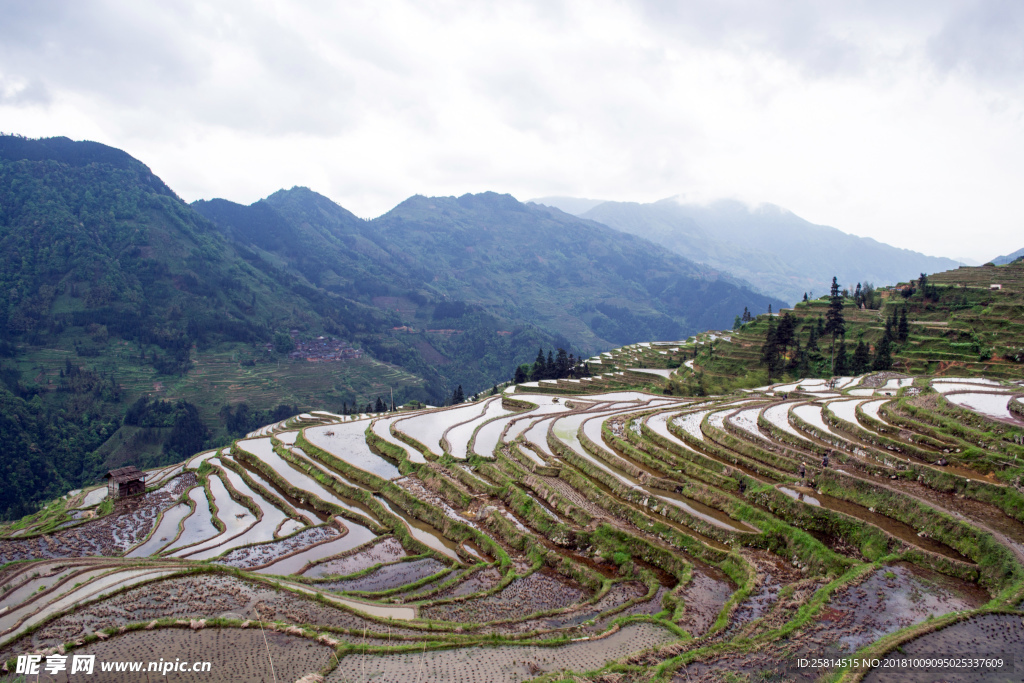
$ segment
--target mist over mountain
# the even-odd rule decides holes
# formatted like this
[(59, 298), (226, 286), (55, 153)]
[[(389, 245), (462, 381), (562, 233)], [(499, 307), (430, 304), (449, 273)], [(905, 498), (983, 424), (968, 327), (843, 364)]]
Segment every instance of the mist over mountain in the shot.
[[(957, 261), (893, 247), (870, 238), (853, 236), (831, 227), (813, 224), (782, 208), (772, 205), (762, 205), (755, 208), (734, 200), (721, 200), (706, 204), (686, 204), (671, 198), (648, 204), (607, 201), (581, 212), (579, 216), (600, 222), (622, 231), (649, 239), (693, 260), (730, 273), (749, 282), (762, 291), (790, 302), (798, 301), (805, 292), (824, 292), (835, 275), (844, 286), (852, 287), (858, 282), (884, 283), (905, 280), (922, 272), (931, 273), (958, 267)], [(566, 198), (550, 198), (550, 205), (579, 208)]]
[(605, 200), (567, 197), (561, 196), (550, 196), (529, 200), (529, 203), (539, 204), (556, 208), (566, 213), (579, 216), (605, 202)]

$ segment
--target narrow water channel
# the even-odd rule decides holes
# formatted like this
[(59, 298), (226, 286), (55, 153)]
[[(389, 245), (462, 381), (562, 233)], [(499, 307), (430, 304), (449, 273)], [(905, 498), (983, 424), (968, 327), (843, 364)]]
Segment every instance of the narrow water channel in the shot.
[(950, 558), (970, 563), (971, 560), (945, 544), (930, 538), (919, 536), (915, 529), (909, 525), (868, 509), (861, 505), (816, 492), (810, 488), (779, 486), (778, 489), (789, 497), (814, 507), (819, 507), (843, 513), (876, 526), (907, 543)]

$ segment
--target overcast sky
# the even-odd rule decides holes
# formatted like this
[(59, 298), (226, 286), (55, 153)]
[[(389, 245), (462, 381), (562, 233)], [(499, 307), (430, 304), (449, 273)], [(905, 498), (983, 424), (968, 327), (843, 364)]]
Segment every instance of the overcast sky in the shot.
[(125, 150), (147, 164), (186, 200), (222, 197), (247, 204), (283, 187), (307, 185), (363, 217), (377, 216), (412, 194), (455, 195), (492, 189), (522, 198), (559, 195), (648, 202), (677, 194), (698, 202), (723, 197), (782, 205), (809, 220), (931, 254), (984, 260), (1024, 247), (1024, 2), (864, 1), (857, 2), (667, 1), (604, 2), (428, 1), (61, 2), (0, 0), (0, 132), (96, 140)]

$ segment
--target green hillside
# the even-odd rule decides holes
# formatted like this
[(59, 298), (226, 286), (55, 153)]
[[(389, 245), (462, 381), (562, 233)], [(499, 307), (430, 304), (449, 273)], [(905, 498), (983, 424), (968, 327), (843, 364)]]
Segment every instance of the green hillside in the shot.
[[(1002, 266), (965, 267), (927, 276), (923, 286), (919, 280), (877, 290), (864, 309), (857, 306), (852, 295), (842, 298), (846, 328), (845, 339), (846, 361), (837, 360), (836, 375), (856, 373), (873, 368), (906, 373), (1015, 379), (1024, 378), (1024, 261)], [(677, 383), (677, 391), (691, 392), (698, 390), (711, 392), (734, 387), (752, 387), (768, 383), (767, 365), (761, 361), (770, 323), (776, 330), (787, 313), (795, 320), (793, 340), (780, 351), (779, 370), (772, 378), (829, 377), (831, 369), (830, 335), (818, 332), (824, 325), (830, 298), (826, 297), (800, 303), (780, 316), (762, 315), (732, 331), (699, 335), (693, 372), (681, 371), (682, 380)], [(886, 322), (895, 320), (890, 348), (891, 363), (879, 362), (879, 349), (886, 334)], [(868, 368), (856, 366), (854, 355), (859, 342), (866, 346)], [(907, 319), (905, 339), (899, 339), (899, 320)], [(817, 338), (815, 348), (807, 349), (813, 331)]]

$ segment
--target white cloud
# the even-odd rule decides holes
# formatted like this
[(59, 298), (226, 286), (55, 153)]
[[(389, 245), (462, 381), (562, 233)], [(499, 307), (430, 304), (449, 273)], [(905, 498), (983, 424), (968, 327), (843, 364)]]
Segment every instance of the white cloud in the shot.
[(0, 128), (9, 132), (94, 139), (122, 148), (145, 162), (186, 200), (218, 196), (249, 203), (281, 187), (306, 184), (364, 217), (380, 214), (411, 194), (458, 194), (491, 189), (524, 198), (556, 194), (648, 201), (678, 194), (691, 198), (733, 197), (782, 205), (810, 220), (930, 253), (986, 258), (1018, 249), (1022, 214), (1015, 196), (1024, 179), (1024, 78), (1024, 4), (999, 2), (823, 3), (595, 1), (537, 2), (335, 2), (24, 3), (0, 1)]

